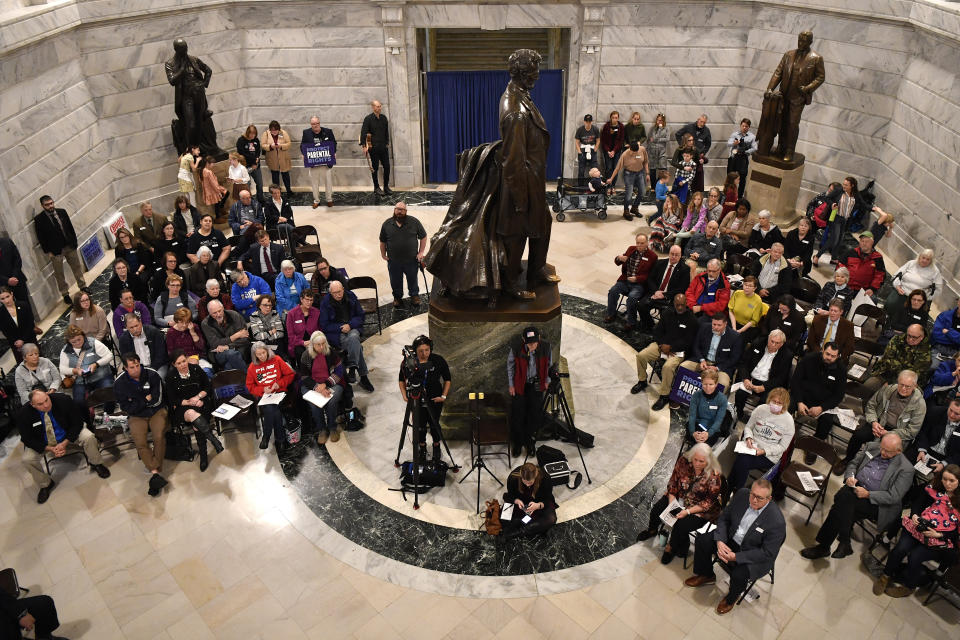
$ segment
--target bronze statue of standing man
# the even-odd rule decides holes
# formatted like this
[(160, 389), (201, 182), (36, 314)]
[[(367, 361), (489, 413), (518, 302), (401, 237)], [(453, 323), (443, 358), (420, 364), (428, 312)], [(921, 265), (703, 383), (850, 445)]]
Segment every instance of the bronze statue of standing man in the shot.
[[(758, 131), (758, 156), (774, 156), (788, 162), (793, 162), (801, 116), (804, 106), (811, 104), (813, 92), (824, 82), (825, 76), (823, 58), (811, 49), (813, 35), (811, 31), (804, 31), (798, 35), (798, 48), (785, 53), (773, 75), (764, 94), (762, 115)], [(771, 152), (775, 135), (778, 139), (778, 147), (775, 152)]]
[(188, 55), (188, 47), (185, 40), (178, 38), (173, 43), (175, 55), (164, 63), (165, 71), (169, 83), (175, 87), (174, 110), (179, 119), (172, 122), (173, 137), (178, 153), (183, 153), (193, 145), (199, 146), (203, 155), (212, 155), (216, 157), (224, 154), (217, 144), (215, 128), (212, 119), (212, 112), (208, 108), (205, 91), (209, 85), (213, 71), (197, 57)]

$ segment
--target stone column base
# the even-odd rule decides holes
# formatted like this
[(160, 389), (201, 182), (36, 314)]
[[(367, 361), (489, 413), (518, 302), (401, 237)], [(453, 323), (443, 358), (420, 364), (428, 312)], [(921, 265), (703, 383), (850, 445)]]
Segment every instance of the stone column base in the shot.
[(781, 228), (791, 227), (801, 215), (796, 208), (804, 167), (804, 158), (802, 154), (796, 154), (794, 160), (789, 163), (769, 157), (754, 157), (751, 161), (747, 178), (746, 198), (750, 201), (754, 215), (765, 208), (773, 213), (771, 220)]

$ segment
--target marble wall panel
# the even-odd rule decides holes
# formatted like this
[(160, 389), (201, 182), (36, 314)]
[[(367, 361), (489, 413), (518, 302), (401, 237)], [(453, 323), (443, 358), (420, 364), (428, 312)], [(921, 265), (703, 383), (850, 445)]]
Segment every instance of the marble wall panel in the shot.
[(320, 27), (302, 28), (252, 28), (245, 31), (245, 43), (262, 48), (313, 48), (320, 49), (371, 46), (383, 46), (383, 37), (382, 28), (374, 26), (345, 29)]
[(350, 88), (358, 86), (375, 87), (386, 87), (386, 75), (384, 67), (369, 67), (343, 66), (321, 68), (306, 66), (290, 66), (273, 68), (252, 68), (245, 71), (246, 86), (313, 86), (320, 92), (319, 98), (321, 105), (325, 100), (327, 93), (338, 93), (345, 87)]
[(364, 45), (335, 47), (291, 47), (271, 49), (261, 49), (261, 43), (247, 39), (248, 48), (244, 49), (246, 69), (272, 69), (294, 67), (327, 68), (340, 68), (345, 60), (349, 60), (353, 67), (384, 67), (386, 53), (382, 42)]
[[(723, 67), (742, 67), (745, 51), (742, 46), (713, 47), (709, 48), (677, 48), (666, 46), (637, 47), (627, 42), (622, 43), (615, 41), (606, 40), (601, 50), (601, 68), (609, 65), (626, 66), (636, 65), (647, 68), (678, 67), (687, 67), (712, 69)], [(669, 65), (664, 64), (669, 60)]]
[(236, 29), (247, 30), (262, 28), (265, 24), (290, 27), (296, 25), (307, 27), (317, 26), (345, 28), (368, 27), (378, 22), (380, 15), (380, 7), (368, 2), (268, 2), (241, 4), (232, 8), (230, 14)]

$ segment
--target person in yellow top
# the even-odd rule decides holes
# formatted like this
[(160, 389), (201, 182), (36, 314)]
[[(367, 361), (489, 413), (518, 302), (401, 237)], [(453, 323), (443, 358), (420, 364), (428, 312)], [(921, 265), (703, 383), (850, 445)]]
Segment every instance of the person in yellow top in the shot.
[(758, 335), (759, 331), (758, 327), (768, 308), (756, 291), (758, 287), (758, 279), (753, 276), (746, 276), (743, 281), (743, 289), (733, 293), (728, 304), (728, 310), (730, 321), (730, 327), (741, 334), (743, 344), (747, 345)]

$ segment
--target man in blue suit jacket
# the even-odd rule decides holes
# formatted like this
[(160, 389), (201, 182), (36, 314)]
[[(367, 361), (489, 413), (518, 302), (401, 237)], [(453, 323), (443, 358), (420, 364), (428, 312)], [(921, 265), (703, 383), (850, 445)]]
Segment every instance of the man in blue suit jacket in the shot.
[(715, 583), (716, 579), (713, 569), (713, 556), (725, 563), (729, 572), (730, 586), (727, 594), (717, 605), (716, 612), (721, 615), (728, 613), (745, 590), (748, 582), (759, 578), (770, 572), (786, 536), (785, 520), (778, 506), (771, 501), (772, 489), (770, 482), (760, 477), (750, 488), (740, 489), (720, 516), (713, 534), (702, 534), (697, 537), (694, 559), (694, 575), (684, 581), (688, 587), (697, 587)]
[(354, 293), (344, 290), (343, 284), (337, 281), (331, 281), (329, 288), (329, 295), (325, 296), (318, 307), (320, 316), (319, 321), (320, 327), (333, 347), (338, 347), (346, 352), (347, 380), (351, 383), (355, 383), (359, 372), (359, 386), (370, 393), (375, 389), (368, 378), (368, 372), (360, 340), (360, 330), (363, 324), (365, 313)]
[(730, 383), (740, 359), (742, 348), (742, 339), (740, 333), (728, 327), (728, 317), (722, 313), (717, 313), (711, 317), (710, 324), (702, 323), (688, 355), (688, 359), (679, 365), (690, 370), (700, 373), (708, 369), (714, 369), (718, 371), (719, 381), (725, 393), (729, 393)]

